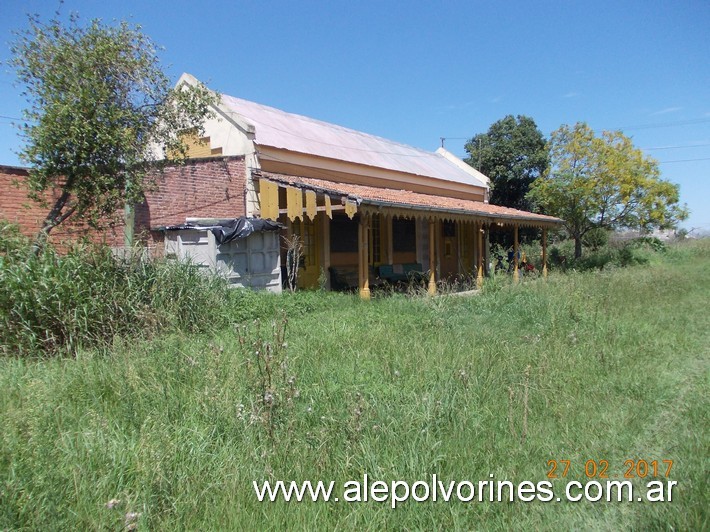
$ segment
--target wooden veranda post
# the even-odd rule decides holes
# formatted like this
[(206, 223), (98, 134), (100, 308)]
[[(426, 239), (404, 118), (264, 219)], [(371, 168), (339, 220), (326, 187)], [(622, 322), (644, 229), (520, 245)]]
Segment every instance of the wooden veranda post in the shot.
[(482, 289), (483, 283), (483, 224), (480, 222), (476, 224), (477, 258), (477, 272), (476, 285), (478, 289)]
[(437, 291), (436, 284), (436, 243), (435, 239), (436, 233), (435, 231), (436, 227), (436, 220), (430, 219), (428, 223), (429, 233), (429, 274), (428, 293), (431, 295), (435, 295)]
[(358, 228), (358, 250), (359, 294), (361, 299), (366, 300), (370, 300), (369, 277), (369, 240), (368, 242), (369, 218), (363, 213), (361, 213)]
[(542, 269), (543, 277), (547, 277), (548, 272), (547, 267), (547, 228), (543, 228), (542, 233)]
[(514, 262), (513, 279), (515, 283), (519, 283), (519, 261), (518, 254), (519, 250), (518, 233), (518, 226), (517, 223), (514, 227), (514, 255), (513, 260)]

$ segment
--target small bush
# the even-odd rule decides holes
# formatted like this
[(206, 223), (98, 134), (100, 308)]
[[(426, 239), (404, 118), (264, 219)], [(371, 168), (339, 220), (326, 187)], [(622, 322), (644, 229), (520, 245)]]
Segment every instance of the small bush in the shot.
[(593, 242), (596, 247), (587, 247), (592, 241), (586, 242), (583, 255), (579, 259), (574, 258), (574, 242), (570, 240), (563, 241), (550, 247), (549, 254), (549, 261), (551, 266), (562, 271), (572, 270), (581, 271), (601, 270), (611, 267), (624, 267), (648, 264), (651, 257), (656, 253), (666, 253), (668, 246), (655, 237), (642, 237), (622, 244), (616, 243), (601, 244), (604, 237), (599, 236), (603, 233), (599, 230), (594, 237)]
[(607, 247), (603, 247), (597, 251), (589, 253), (578, 259), (573, 262), (573, 268), (580, 271), (603, 270), (607, 265), (615, 263), (617, 254), (611, 249)]
[(624, 267), (635, 265), (647, 264), (649, 261), (648, 257), (639, 252), (639, 248), (631, 244), (632, 245), (627, 244), (619, 249), (617, 253), (617, 262), (619, 266)]
[(557, 268), (564, 271), (574, 263), (574, 242), (571, 240), (566, 240), (550, 247), (549, 252), (549, 260), (552, 267)]
[(655, 252), (664, 253), (667, 251), (667, 245), (662, 241), (655, 237), (645, 236), (643, 237), (635, 238), (627, 244), (627, 247), (638, 248), (643, 248), (648, 249)]
[(583, 245), (595, 251), (606, 246), (609, 241), (609, 232), (606, 228), (598, 227), (588, 231), (582, 239)]

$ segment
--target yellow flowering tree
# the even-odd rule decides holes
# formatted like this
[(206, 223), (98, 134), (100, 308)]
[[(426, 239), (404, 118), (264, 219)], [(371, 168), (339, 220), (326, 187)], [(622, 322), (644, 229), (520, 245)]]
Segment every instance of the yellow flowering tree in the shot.
[(582, 256), (582, 239), (590, 231), (596, 228), (618, 229), (624, 228), (649, 230), (655, 228), (665, 229), (675, 227), (679, 221), (687, 217), (687, 209), (679, 203), (679, 186), (660, 178), (658, 163), (633, 145), (632, 141), (619, 131), (605, 131), (598, 137), (586, 123), (579, 122), (573, 127), (563, 125), (551, 135), (549, 142), (550, 166), (543, 176), (533, 183), (527, 197), (533, 204), (546, 213), (563, 218), (569, 237), (575, 240), (575, 258)]

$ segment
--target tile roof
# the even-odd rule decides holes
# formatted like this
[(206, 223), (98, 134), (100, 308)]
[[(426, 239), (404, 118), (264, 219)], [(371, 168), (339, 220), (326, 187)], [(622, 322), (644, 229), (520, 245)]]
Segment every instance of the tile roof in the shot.
[(426, 194), (409, 191), (327, 181), (326, 180), (265, 172), (261, 172), (261, 177), (279, 183), (309, 189), (328, 194), (346, 196), (360, 203), (381, 206), (397, 207), (422, 211), (434, 211), (524, 222), (534, 224), (555, 225), (563, 222), (559, 218), (476, 201)]

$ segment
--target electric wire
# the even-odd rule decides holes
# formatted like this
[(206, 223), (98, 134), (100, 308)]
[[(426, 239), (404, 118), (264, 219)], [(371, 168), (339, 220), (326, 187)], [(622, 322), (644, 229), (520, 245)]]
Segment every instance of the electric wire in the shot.
[(662, 161), (661, 161), (657, 164), (666, 164), (675, 163), (686, 162), (703, 161), (710, 160), (710, 156), (706, 158), (685, 159), (678, 160)]

